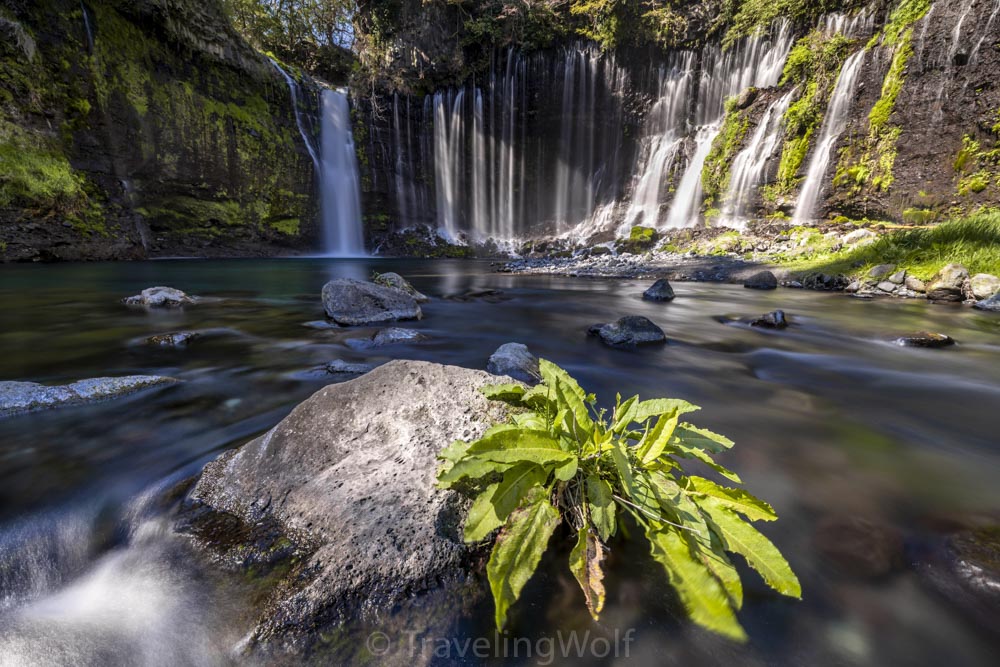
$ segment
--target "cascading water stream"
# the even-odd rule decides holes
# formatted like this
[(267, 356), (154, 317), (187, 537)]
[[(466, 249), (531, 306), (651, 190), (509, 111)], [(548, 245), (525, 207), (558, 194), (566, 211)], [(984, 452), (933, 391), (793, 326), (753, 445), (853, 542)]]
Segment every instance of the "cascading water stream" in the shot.
[(80, 5), (87, 39), (88, 53), (93, 54), (94, 52), (95, 41), (88, 11), (85, 3), (81, 1)]
[(322, 165), (320, 171), (324, 253), (335, 257), (356, 257), (365, 255), (360, 199), (360, 187), (355, 148), (350, 118), (350, 108), (346, 92), (324, 88), (321, 99), (322, 124), (321, 129), (321, 149)]
[(313, 162), (317, 175), (320, 171), (320, 160), (305, 129), (301, 116), (301, 112), (299, 108), (299, 91), (297, 82), (273, 59), (269, 58), (272, 64), (285, 80), (289, 88), (294, 115), (297, 127), (301, 137)]
[(793, 216), (796, 223), (801, 223), (813, 218), (833, 149), (837, 141), (846, 128), (859, 73), (867, 50), (862, 49), (848, 58), (842, 67), (833, 91), (822, 129), (801, 190)]
[(779, 143), (782, 133), (782, 119), (797, 91), (794, 89), (771, 104), (766, 110), (748, 144), (734, 159), (731, 168), (731, 177), (723, 212), (722, 222), (728, 226), (741, 227), (749, 214), (748, 206), (757, 187), (765, 180), (768, 163)]

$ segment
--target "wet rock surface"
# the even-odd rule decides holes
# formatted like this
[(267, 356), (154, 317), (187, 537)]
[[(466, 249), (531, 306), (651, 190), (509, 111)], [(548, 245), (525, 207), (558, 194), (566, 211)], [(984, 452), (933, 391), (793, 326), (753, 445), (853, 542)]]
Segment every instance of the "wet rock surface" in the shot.
[(596, 324), (591, 326), (588, 330), (588, 335), (599, 337), (602, 342), (612, 347), (627, 348), (643, 345), (657, 344), (666, 342), (666, 337), (663, 330), (646, 317), (640, 316), (626, 316), (612, 323)]
[(960, 264), (948, 264), (935, 275), (926, 286), (927, 299), (937, 301), (962, 301), (964, 297), (964, 286), (969, 277), (968, 271)]
[(1000, 294), (997, 294), (989, 298), (979, 301), (973, 307), (978, 310), (992, 312), (1000, 312)]
[(488, 401), (478, 389), (497, 380), (486, 372), (415, 361), (393, 361), (349, 382), (329, 386), (314, 394), (268, 433), (208, 464), (190, 495), (186, 512), (199, 518), (192, 523), (203, 526), (208, 517), (228, 517), (240, 530), (213, 536), (212, 531), (194, 530), (196, 546), (211, 553), (238, 553), (242, 563), (268, 558), (269, 545), (284, 544), (286, 553), (298, 552), (303, 558), (260, 609), (250, 643), (301, 649), (317, 641), (322, 630), (342, 622), (412, 604), (420, 606), (423, 593), (452, 589), (446, 582), (463, 580), (477, 553), (462, 542), (461, 527), (467, 502), (459, 494), (434, 488), (440, 450), (455, 439), (474, 439), (505, 415), (502, 404)]
[(900, 533), (889, 525), (859, 517), (843, 517), (836, 516), (825, 518), (818, 523), (814, 537), (814, 544), (823, 558), (842, 574), (857, 578), (876, 578), (885, 576), (901, 568), (904, 563), (903, 539)]
[(918, 332), (897, 337), (894, 341), (897, 345), (905, 347), (933, 348), (932, 349), (949, 347), (956, 343), (950, 336), (944, 334), (929, 332)]
[(188, 295), (182, 291), (174, 288), (163, 286), (145, 288), (140, 294), (128, 297), (122, 300), (124, 304), (132, 306), (161, 307), (178, 307), (195, 303), (197, 298)]
[(671, 301), (675, 298), (675, 294), (668, 280), (666, 279), (658, 279), (653, 285), (643, 292), (643, 298), (647, 300), (665, 302)]
[(191, 342), (201, 337), (201, 333), (189, 331), (184, 331), (180, 332), (170, 332), (151, 336), (144, 339), (144, 344), (156, 347), (177, 348), (185, 347)]
[(328, 317), (339, 324), (353, 326), (399, 320), (419, 319), (422, 315), (420, 308), (412, 296), (400, 290), (373, 283), (344, 278), (339, 278), (326, 283), (322, 290), (322, 301)]
[(776, 310), (750, 319), (746, 322), (753, 327), (775, 329), (784, 329), (788, 327), (788, 321), (783, 310)]
[(173, 384), (179, 381), (169, 377), (134, 375), (118, 377), (105, 377), (82, 380), (70, 384), (51, 386), (32, 382), (6, 381), (0, 382), (0, 419), (22, 413), (65, 406), (79, 405), (112, 399), (128, 395), (145, 389)]
[(507, 343), (500, 346), (490, 357), (487, 364), (487, 371), (492, 374), (500, 376), (507, 376), (524, 383), (533, 385), (538, 383), (541, 379), (538, 358), (534, 356), (526, 345), (518, 343)]
[(776, 289), (778, 285), (777, 279), (773, 273), (769, 271), (761, 271), (751, 276), (744, 281), (744, 287), (750, 289), (769, 290)]
[(397, 273), (393, 272), (386, 273), (381, 273), (376, 275), (373, 281), (377, 284), (397, 289), (410, 295), (417, 303), (425, 303), (431, 299), (417, 290), (404, 278)]
[(362, 349), (387, 346), (396, 344), (415, 343), (429, 340), (429, 336), (416, 330), (396, 327), (390, 327), (378, 331), (367, 337), (350, 339), (346, 341), (347, 346), (357, 349)]

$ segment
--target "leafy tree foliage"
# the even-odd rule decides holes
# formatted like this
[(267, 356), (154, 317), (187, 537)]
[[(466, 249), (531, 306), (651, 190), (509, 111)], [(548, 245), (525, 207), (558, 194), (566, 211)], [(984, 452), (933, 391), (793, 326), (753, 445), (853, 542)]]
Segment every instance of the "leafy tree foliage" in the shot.
[(685, 462), (698, 461), (738, 485), (740, 476), (716, 463), (714, 457), (734, 446), (728, 438), (681, 420), (683, 416), (700, 408), (678, 399), (640, 400), (637, 395), (622, 402), (620, 395), (610, 416), (595, 408), (596, 396), (586, 393), (567, 372), (544, 359), (539, 362), (543, 383), (531, 389), (515, 384), (485, 387), (484, 395), (519, 408), (508, 423), (495, 426), (474, 442), (456, 441), (440, 454), (439, 487), (471, 490), (475, 496), (463, 530), (466, 542), (480, 542), (499, 529), (486, 570), (495, 603), (495, 624), (499, 630), (539, 563), (556, 528), (565, 521), (577, 535), (568, 565), (582, 588), (589, 611), (597, 619), (605, 602), (602, 563), (609, 544), (628, 516), (643, 530), (653, 558), (663, 566), (667, 578), (693, 621), (724, 636), (743, 641), (747, 636), (735, 616), (743, 601), (742, 581), (727, 553), (738, 553), (777, 592), (797, 598), (802, 594), (798, 579), (774, 545), (749, 522), (777, 519), (772, 506), (739, 488), (725, 486), (683, 470)]

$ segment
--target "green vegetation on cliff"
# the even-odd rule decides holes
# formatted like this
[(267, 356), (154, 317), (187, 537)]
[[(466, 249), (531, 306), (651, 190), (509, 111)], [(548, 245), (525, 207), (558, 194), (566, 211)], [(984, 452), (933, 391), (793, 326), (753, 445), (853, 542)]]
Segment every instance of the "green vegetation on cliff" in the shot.
[(726, 101), (723, 124), (704, 163), (701, 177), (704, 196), (704, 206), (709, 209), (720, 205), (726, 193), (730, 179), (730, 168), (735, 157), (742, 145), (750, 126), (747, 110), (738, 108), (738, 98), (733, 97)]

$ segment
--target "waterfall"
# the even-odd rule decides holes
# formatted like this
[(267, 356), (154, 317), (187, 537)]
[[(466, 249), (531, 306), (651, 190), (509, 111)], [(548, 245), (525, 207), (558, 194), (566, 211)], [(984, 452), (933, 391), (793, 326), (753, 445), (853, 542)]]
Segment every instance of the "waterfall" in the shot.
[(768, 163), (779, 143), (782, 133), (782, 119), (797, 91), (794, 89), (769, 105), (759, 122), (755, 131), (746, 147), (737, 155), (732, 164), (730, 182), (723, 211), (723, 219), (728, 226), (741, 226), (748, 214), (748, 205), (758, 186), (765, 181)]
[(298, 84), (274, 59), (268, 58), (272, 64), (285, 80), (289, 88), (294, 115), (298, 130), (312, 160), (317, 174), (320, 172), (320, 162), (315, 150), (303, 124), (301, 111), (299, 108), (299, 93)]
[(763, 33), (756, 34), (725, 52), (719, 45), (710, 45), (703, 50), (701, 75), (698, 87), (693, 125), (695, 129), (695, 150), (677, 187), (666, 222), (668, 228), (686, 227), (696, 223), (702, 195), (701, 172), (712, 145), (720, 130), (725, 111), (725, 100), (750, 87), (769, 87), (777, 84), (793, 41), (790, 21), (784, 20), (771, 27), (771, 38)]
[(360, 187), (355, 148), (350, 119), (350, 109), (346, 92), (338, 90), (326, 89), (322, 91), (321, 106), (322, 115), (321, 136), (321, 201), (324, 253), (331, 256), (361, 256), (365, 255), (360, 200)]
[(94, 36), (87, 8), (84, 2), (81, 0), (80, 5), (82, 13), (88, 48), (88, 53), (94, 54)]
[(984, 26), (981, 36), (972, 49), (969, 58), (969, 63), (973, 65), (977, 63), (980, 50), (985, 40), (995, 33), (992, 32), (993, 25), (1000, 13), (1000, 0), (995, 0), (993, 8)]
[(806, 178), (799, 196), (793, 217), (796, 223), (801, 223), (813, 218), (816, 204), (819, 197), (833, 148), (846, 127), (859, 73), (865, 56), (865, 50), (863, 49), (848, 58), (842, 67), (833, 91), (817, 144), (808, 169)]

